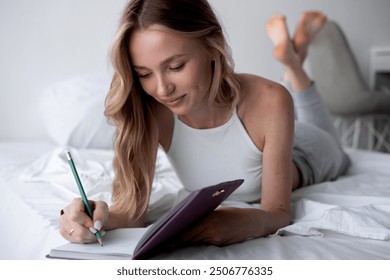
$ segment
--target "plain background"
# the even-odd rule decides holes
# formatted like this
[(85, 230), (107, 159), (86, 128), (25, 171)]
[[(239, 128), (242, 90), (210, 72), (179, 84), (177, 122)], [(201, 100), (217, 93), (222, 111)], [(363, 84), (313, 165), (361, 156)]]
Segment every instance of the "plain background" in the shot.
[[(122, 0), (0, 0), (0, 141), (38, 141), (47, 139), (38, 107), (42, 92), (50, 85), (77, 76), (96, 73), (110, 73), (108, 51), (123, 7), (128, 1)], [(390, 0), (384, 0), (250, 0), (209, 0), (222, 22), (235, 59), (237, 71), (254, 73), (278, 81), (282, 72), (281, 65), (272, 58), (272, 45), (265, 33), (265, 23), (275, 13), (286, 14), (291, 34), (302, 12), (306, 10), (321, 10), (331, 19), (338, 22), (346, 34), (364, 78), (368, 81), (370, 65), (370, 51), (373, 47), (390, 46)]]

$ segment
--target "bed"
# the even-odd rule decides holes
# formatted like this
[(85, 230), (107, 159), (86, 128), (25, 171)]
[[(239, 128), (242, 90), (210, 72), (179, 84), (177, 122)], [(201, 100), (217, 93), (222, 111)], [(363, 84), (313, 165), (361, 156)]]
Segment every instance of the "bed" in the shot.
[[(113, 177), (112, 164), (113, 151), (112, 146), (113, 127), (106, 123), (101, 114), (105, 94), (109, 81), (104, 77), (93, 76), (74, 79), (54, 86), (45, 92), (41, 110), (47, 120), (48, 140), (36, 142), (0, 142), (0, 214), (2, 233), (0, 240), (0, 259), (17, 260), (45, 259), (50, 249), (68, 242), (60, 236), (58, 218), (60, 209), (79, 195), (63, 153), (65, 149), (70, 149), (75, 160), (88, 197), (92, 199), (101, 199), (110, 203), (111, 195), (110, 190)], [(302, 260), (311, 259), (329, 260), (334, 259), (390, 259), (390, 154), (345, 148), (353, 163), (347, 173), (336, 181), (326, 182), (297, 190), (292, 195), (292, 217), (291, 224), (272, 235), (224, 247), (208, 246), (189, 247), (158, 255), (154, 259), (234, 259), (238, 260), (251, 259), (283, 260), (296, 259)], [(172, 205), (181, 186), (164, 153), (160, 150), (158, 156), (152, 196), (149, 207), (148, 219), (151, 223)], [(68, 118), (70, 108), (84, 114)], [(237, 204), (237, 207), (256, 207), (256, 205)]]

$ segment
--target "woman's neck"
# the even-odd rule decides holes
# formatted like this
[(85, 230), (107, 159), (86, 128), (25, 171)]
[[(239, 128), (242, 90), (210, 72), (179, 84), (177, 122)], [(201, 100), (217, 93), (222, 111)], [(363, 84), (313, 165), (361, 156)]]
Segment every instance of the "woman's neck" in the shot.
[(189, 126), (193, 128), (200, 129), (207, 129), (216, 127), (220, 126), (224, 124), (231, 118), (232, 112), (232, 108), (225, 106), (215, 106), (215, 105), (204, 109), (201, 111), (195, 112), (191, 114), (184, 115), (180, 115), (179, 118), (182, 122)]

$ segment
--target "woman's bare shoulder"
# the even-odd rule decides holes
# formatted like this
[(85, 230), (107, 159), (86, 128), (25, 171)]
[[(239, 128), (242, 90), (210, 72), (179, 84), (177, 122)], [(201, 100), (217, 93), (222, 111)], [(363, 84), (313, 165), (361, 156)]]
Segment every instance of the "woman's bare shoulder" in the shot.
[(287, 90), (280, 84), (259, 76), (244, 74), (239, 74), (240, 88), (240, 101), (237, 108), (238, 115), (250, 136), (256, 145), (262, 151), (265, 143), (266, 136), (272, 128), (282, 123), (289, 123), (294, 114), (293, 111), (293, 104), (291, 96)]
[(247, 112), (267, 112), (286, 109), (286, 106), (289, 107), (292, 105), (292, 100), (291, 96), (285, 87), (278, 83), (270, 80), (263, 77), (258, 76), (249, 74), (239, 74), (240, 88), (240, 101), (239, 106)]

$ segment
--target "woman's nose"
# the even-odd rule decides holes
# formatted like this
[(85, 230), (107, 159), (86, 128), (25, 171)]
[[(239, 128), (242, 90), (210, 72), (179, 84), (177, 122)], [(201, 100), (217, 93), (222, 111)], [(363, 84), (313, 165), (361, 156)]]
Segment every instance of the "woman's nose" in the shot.
[(157, 92), (158, 96), (162, 97), (169, 96), (174, 91), (175, 87), (173, 83), (167, 79), (163, 77), (161, 77), (158, 79), (157, 88)]

